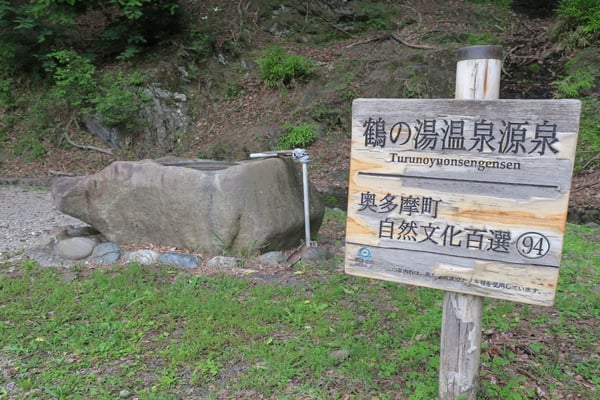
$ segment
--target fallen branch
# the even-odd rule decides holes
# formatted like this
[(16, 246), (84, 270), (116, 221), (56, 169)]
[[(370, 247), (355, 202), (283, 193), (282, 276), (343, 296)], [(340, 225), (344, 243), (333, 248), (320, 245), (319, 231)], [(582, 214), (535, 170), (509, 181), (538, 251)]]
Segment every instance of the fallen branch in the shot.
[(373, 42), (378, 41), (389, 39), (389, 35), (380, 35), (370, 38), (354, 43), (347, 45), (346, 48), (350, 48), (361, 45), (366, 44)]
[(365, 44), (377, 41), (392, 39), (398, 42), (403, 45), (411, 48), (427, 50), (433, 50), (437, 48), (433, 46), (421, 45), (410, 43), (397, 36), (393, 34), (386, 34), (384, 35), (380, 35), (370, 38), (348, 45), (346, 48), (350, 48), (356, 46)]
[(414, 44), (407, 42), (401, 38), (393, 34), (390, 34), (390, 37), (398, 42), (403, 45), (411, 48), (429, 50), (433, 50), (437, 48), (432, 46)]
[(330, 26), (342, 33), (350, 37), (351, 38), (356, 38), (356, 36), (335, 25), (334, 23), (330, 23)]
[(586, 162), (581, 169), (582, 171), (586, 169), (591, 163), (600, 159), (600, 153), (597, 153), (597, 154)]
[(70, 144), (75, 147), (80, 149), (97, 151), (105, 154), (113, 156), (113, 154), (111, 150), (89, 145), (83, 145), (75, 143), (70, 137), (68, 133), (70, 127), (73, 122), (77, 123), (73, 117), (69, 122), (65, 128), (64, 133), (64, 137), (67, 141)]
[(585, 189), (587, 189), (596, 186), (600, 184), (600, 182), (594, 182), (594, 183), (583, 185), (572, 190), (572, 193), (577, 193)]

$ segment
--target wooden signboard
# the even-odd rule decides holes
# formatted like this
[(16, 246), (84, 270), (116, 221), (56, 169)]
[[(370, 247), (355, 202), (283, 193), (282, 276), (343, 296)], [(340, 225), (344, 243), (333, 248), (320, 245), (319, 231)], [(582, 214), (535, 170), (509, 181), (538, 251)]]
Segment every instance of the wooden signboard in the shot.
[(549, 306), (553, 304), (557, 284), (581, 106), (578, 100), (451, 100), (357, 99), (353, 102), (352, 121), (352, 138), (345, 267), (348, 274), (519, 302)]

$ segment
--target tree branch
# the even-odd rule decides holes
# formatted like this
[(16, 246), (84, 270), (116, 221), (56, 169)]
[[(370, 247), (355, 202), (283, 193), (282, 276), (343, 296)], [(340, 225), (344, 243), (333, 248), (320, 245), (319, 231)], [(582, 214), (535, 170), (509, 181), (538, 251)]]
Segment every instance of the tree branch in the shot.
[(411, 48), (429, 50), (433, 50), (437, 48), (433, 46), (421, 45), (414, 44), (407, 42), (401, 38), (393, 34), (390, 34), (390, 37), (398, 42), (403, 45)]
[(80, 149), (97, 151), (105, 154), (113, 156), (113, 154), (111, 150), (100, 148), (95, 146), (87, 145), (81, 145), (74, 142), (70, 137), (68, 132), (70, 127), (73, 122), (77, 123), (73, 117), (69, 122), (65, 128), (64, 133), (64, 137), (67, 141), (70, 144), (75, 147)]

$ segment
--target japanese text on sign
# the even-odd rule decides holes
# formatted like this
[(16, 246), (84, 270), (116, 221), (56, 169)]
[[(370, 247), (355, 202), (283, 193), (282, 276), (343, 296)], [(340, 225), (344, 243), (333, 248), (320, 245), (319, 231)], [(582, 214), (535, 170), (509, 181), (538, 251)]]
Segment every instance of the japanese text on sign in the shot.
[(452, 100), (358, 99), (353, 102), (352, 139), (346, 242), (346, 272), (355, 275), (542, 305), (552, 305), (558, 276), (581, 103), (569, 100), (505, 100), (483, 101)]

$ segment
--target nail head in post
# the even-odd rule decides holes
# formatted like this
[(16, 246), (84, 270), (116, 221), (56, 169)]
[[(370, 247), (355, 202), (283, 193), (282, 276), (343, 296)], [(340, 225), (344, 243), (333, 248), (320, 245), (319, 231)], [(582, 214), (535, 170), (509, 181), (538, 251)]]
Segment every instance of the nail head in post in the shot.
[(472, 46), (460, 48), (457, 53), (458, 61), (473, 59), (503, 59), (503, 51), (501, 46), (493, 45), (480, 45), (478, 46)]

